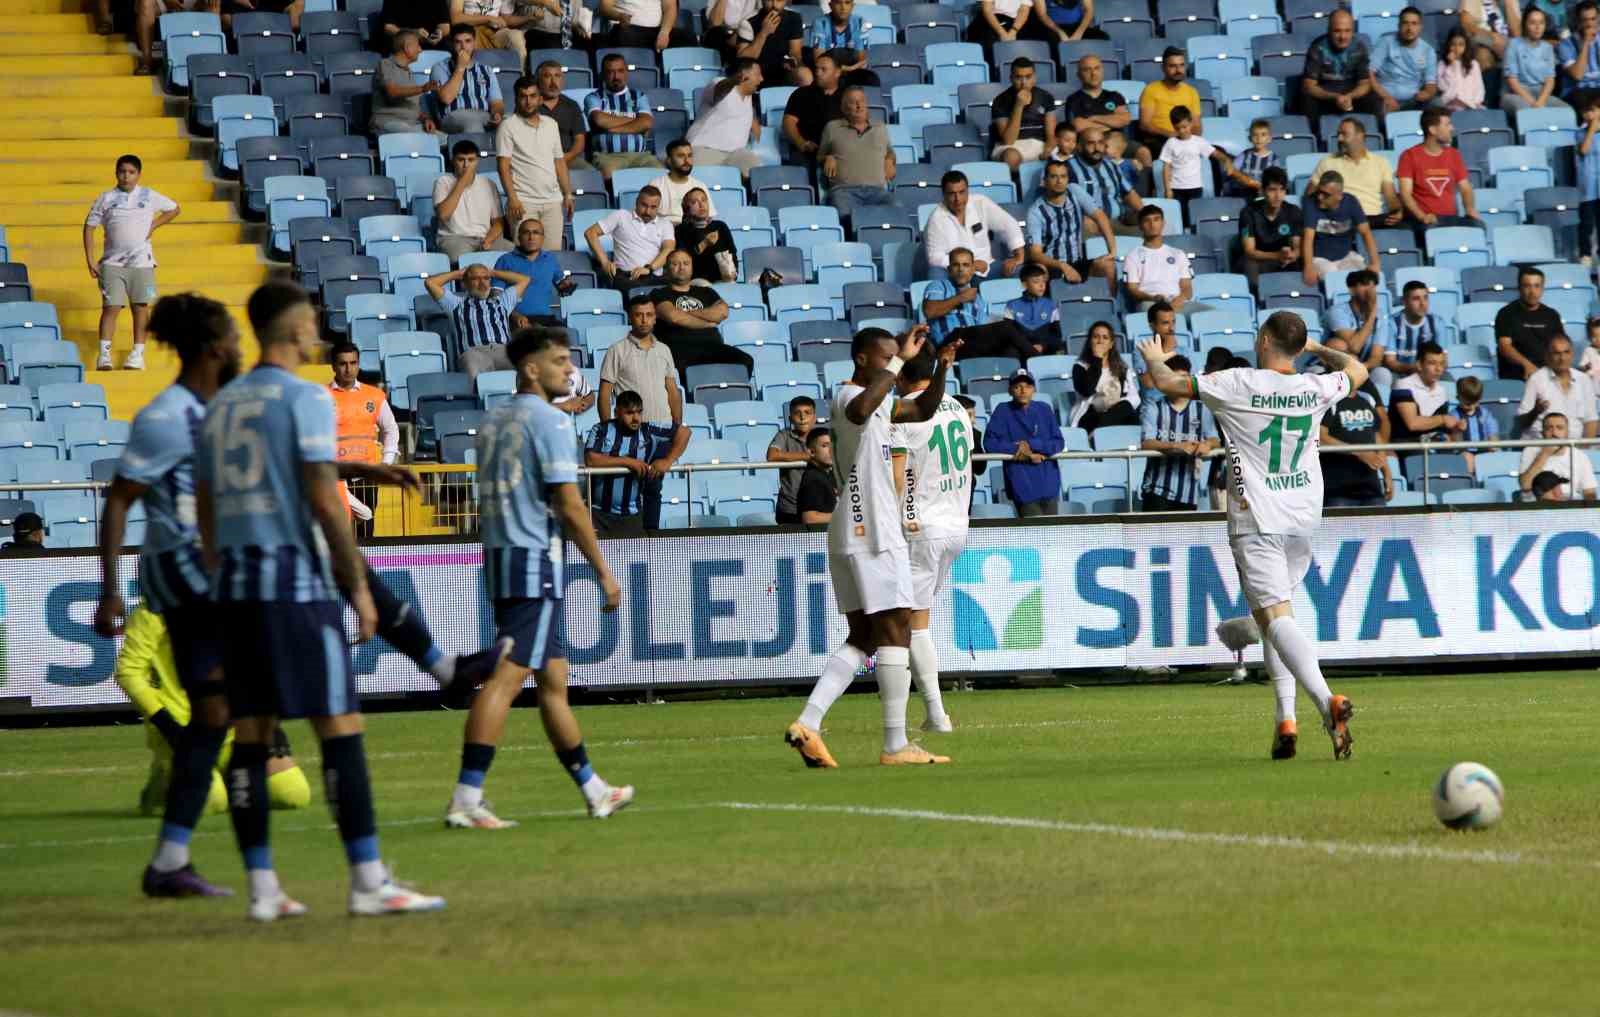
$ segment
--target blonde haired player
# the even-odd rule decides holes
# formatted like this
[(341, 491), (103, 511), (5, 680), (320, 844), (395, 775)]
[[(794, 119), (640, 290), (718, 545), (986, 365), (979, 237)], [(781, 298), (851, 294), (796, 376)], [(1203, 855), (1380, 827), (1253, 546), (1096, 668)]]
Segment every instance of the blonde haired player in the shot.
[(934, 755), (906, 739), (905, 715), (911, 680), (910, 670), (911, 610), (915, 606), (909, 557), (891, 459), (891, 425), (932, 419), (943, 399), (945, 375), (961, 343), (954, 339), (940, 349), (930, 384), (913, 399), (894, 399), (892, 394), (903, 365), (923, 353), (928, 334), (927, 325), (918, 325), (899, 337), (877, 327), (860, 330), (852, 341), (853, 376), (834, 393), (829, 414), (835, 450), (834, 475), (840, 489), (839, 502), (828, 527), (829, 567), (837, 606), (849, 621), (848, 639), (829, 660), (799, 719), (787, 728), (784, 740), (798, 751), (808, 768), (838, 766), (819, 734), (825, 712), (849, 686), (857, 669), (875, 652), (884, 727), (881, 765), (948, 763), (948, 757)]
[[(178, 678), (172, 645), (162, 616), (140, 604), (126, 618), (123, 643), (114, 671), (114, 678), (146, 722), (146, 739), (152, 753), (150, 775), (140, 797), (140, 811), (147, 816), (161, 813), (172, 771), (173, 747), (191, 718), (191, 703)], [(309, 806), (310, 788), (306, 777), (290, 753), (288, 742), (280, 726), (268, 770), (268, 793), (272, 809), (297, 809)], [(214, 814), (227, 811), (227, 797), (220, 771), (227, 767), (232, 747), (231, 729), (224, 741), (212, 777), (204, 812)]]
[[(1199, 398), (1210, 409), (1227, 440), (1229, 493), (1227, 515), (1230, 544), (1250, 611), (1263, 637), (1265, 662), (1277, 699), (1277, 725), (1271, 753), (1273, 759), (1293, 758), (1296, 749), (1295, 682), (1313, 698), (1332, 741), (1335, 759), (1349, 758), (1353, 739), (1347, 725), (1354, 711), (1349, 698), (1330, 692), (1320, 669), (1315, 647), (1294, 621), (1291, 600), (1294, 588), (1303, 581), (1312, 557), (1309, 536), (1321, 520), (1323, 481), (1318, 452), (1318, 436), (1323, 416), (1367, 381), (1368, 371), (1358, 359), (1309, 340), (1302, 318), (1281, 310), (1266, 319), (1256, 337), (1257, 367), (1231, 369), (1203, 375), (1179, 375), (1165, 363), (1170, 356), (1158, 340), (1139, 345), (1157, 389), (1170, 398)], [(1310, 352), (1327, 364), (1330, 374), (1300, 375), (1293, 365), (1302, 352)]]
[[(932, 418), (926, 421), (898, 423), (891, 428), (894, 475), (901, 492), (902, 526), (908, 545), (914, 602), (910, 619), (910, 661), (912, 677), (926, 706), (923, 730), (949, 733), (954, 727), (943, 706), (939, 680), (938, 652), (931, 630), (931, 610), (952, 566), (964, 547), (967, 535), (972, 484), (971, 457), (973, 446), (970, 419), (961, 404), (948, 394), (942, 397)], [(900, 399), (914, 398), (932, 384), (933, 359), (919, 356), (903, 365), (897, 387)]]

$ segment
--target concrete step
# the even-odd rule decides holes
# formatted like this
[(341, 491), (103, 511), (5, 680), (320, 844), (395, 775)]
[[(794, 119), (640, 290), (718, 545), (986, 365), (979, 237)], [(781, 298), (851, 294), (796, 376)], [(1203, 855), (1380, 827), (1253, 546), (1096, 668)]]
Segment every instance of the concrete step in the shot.
[(15, 58), (44, 55), (67, 56), (102, 56), (127, 54), (129, 50), (128, 40), (121, 35), (105, 37), (86, 31), (76, 34), (59, 32), (41, 33), (33, 31), (30, 20), (27, 31), (13, 35), (0, 36), (0, 56), (8, 60)]
[[(22, 188), (82, 183), (96, 186), (90, 198), (115, 185), (114, 166), (119, 153), (95, 160), (74, 159), (63, 155), (23, 162), (0, 162), (0, 188)], [(172, 158), (155, 159), (141, 153), (143, 168), (142, 183), (168, 194), (168, 187), (178, 183), (207, 183), (211, 181), (206, 164), (199, 160), (190, 160), (185, 153)]]
[[(93, 20), (91, 16), (81, 13), (63, 13), (37, 14), (29, 17), (27, 23), (28, 33), (37, 34), (66, 35), (93, 35)], [(114, 34), (111, 38), (124, 38)]]
[[(69, 327), (69, 314), (73, 315), (71, 322), (86, 321), (92, 328), (98, 320), (101, 304), (99, 294), (85, 270), (82, 281), (90, 285), (76, 285), (62, 288), (34, 286), (35, 299), (54, 304), (64, 329)], [(231, 307), (243, 308), (259, 282), (209, 285), (177, 288), (166, 285), (158, 271), (158, 293), (172, 293), (191, 288), (211, 299), (217, 300)], [(82, 312), (81, 320), (77, 315)]]
[(74, 159), (100, 163), (112, 168), (119, 155), (130, 152), (138, 153), (142, 161), (159, 160), (190, 160), (194, 154), (192, 143), (189, 139), (175, 136), (155, 139), (123, 136), (85, 140), (52, 139), (48, 140), (6, 140), (3, 155), (11, 162)]
[[(65, 71), (78, 78), (93, 77), (110, 77), (125, 78), (132, 77), (137, 60), (130, 51), (115, 55), (110, 54), (79, 56), (67, 62), (51, 55), (11, 56), (6, 58), (5, 71), (7, 75), (39, 77), (60, 76)], [(29, 38), (25, 32), (22, 38)]]
[[(119, 76), (119, 81), (112, 83), (99, 76), (77, 75), (66, 77), (48, 77), (40, 75), (26, 75), (12, 71), (13, 61), (7, 61), (7, 76), (0, 80), (0, 96), (21, 97), (63, 97), (88, 98), (105, 97), (109, 91), (116, 95), (161, 95), (155, 76), (134, 77), (130, 70)], [(75, 71), (78, 64), (54, 61), (51, 68), (56, 72), (70, 69)]]
[(7, 12), (13, 14), (46, 15), (81, 14), (83, 10), (83, 0), (7, 0)]
[[(27, 198), (42, 205), (63, 204), (77, 208), (79, 221), (96, 198), (114, 182), (107, 176), (101, 180), (28, 187), (25, 192)], [(186, 219), (192, 215), (191, 205), (207, 203), (219, 200), (219, 188), (211, 181), (182, 182), (167, 179), (158, 186), (153, 183), (148, 184), (180, 204)], [(14, 190), (7, 194), (0, 195), (14, 200), (22, 195), (20, 191)], [(237, 204), (224, 202), (235, 208)]]
[[(182, 119), (159, 114), (146, 116), (124, 115), (122, 111), (106, 110), (96, 116), (84, 117), (59, 111), (53, 102), (46, 100), (37, 104), (37, 108), (29, 112), (48, 114), (23, 118), (8, 118), (6, 122), (7, 151), (11, 140), (79, 139), (87, 141), (102, 139), (123, 139), (133, 136), (151, 139), (170, 139), (186, 137), (185, 125)], [(128, 151), (145, 151), (141, 146)]]
[[(168, 237), (165, 245), (158, 234), (155, 245), (158, 260), (163, 269), (181, 266), (195, 268), (226, 266), (259, 266), (263, 265), (260, 247), (253, 244), (242, 243), (237, 236), (189, 244), (175, 243)], [(31, 274), (45, 269), (64, 269), (82, 272), (88, 279), (82, 246), (81, 231), (77, 229), (75, 239), (64, 245), (60, 242), (42, 247), (33, 247), (19, 254), (13, 243), (13, 259), (27, 263)], [(166, 228), (173, 230), (183, 229), (180, 223)], [(189, 229), (217, 228), (195, 225)], [(54, 228), (29, 227), (29, 231)], [(163, 273), (158, 269), (158, 281)]]
[[(76, 226), (81, 229), (89, 202), (69, 203), (58, 202), (23, 205), (0, 203), (0, 221), (10, 229), (28, 226)], [(180, 223), (239, 223), (236, 207), (231, 202), (208, 200), (180, 203)]]
[[(240, 223), (185, 223), (181, 219), (157, 232), (154, 241), (158, 259), (165, 253), (185, 253), (202, 257), (210, 253), (203, 248), (244, 242)], [(20, 249), (32, 253), (46, 254), (63, 246), (75, 247), (77, 256), (82, 257), (82, 221), (76, 225), (68, 226), (52, 225), (26, 226), (8, 230), (10, 245), (14, 253)]]
[[(211, 288), (233, 286), (256, 287), (273, 275), (269, 266), (256, 260), (248, 263), (234, 264), (200, 263), (196, 264), (175, 264), (167, 260), (157, 270), (158, 287), (161, 292), (172, 293), (188, 290), (207, 291)], [(36, 268), (30, 264), (30, 281), (36, 292), (70, 292), (82, 289), (98, 301), (96, 284), (88, 275), (80, 252), (80, 262), (70, 267)]]

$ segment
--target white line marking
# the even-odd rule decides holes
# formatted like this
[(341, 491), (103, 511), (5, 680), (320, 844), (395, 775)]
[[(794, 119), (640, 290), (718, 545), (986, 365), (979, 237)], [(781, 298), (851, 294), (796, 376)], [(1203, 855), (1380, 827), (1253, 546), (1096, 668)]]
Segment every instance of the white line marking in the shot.
[[(1441, 848), (1416, 843), (1392, 844), (1314, 840), (1283, 836), (1197, 832), (1179, 829), (976, 814), (965, 814), (911, 809), (772, 803), (722, 802), (717, 806), (733, 810), (846, 815), (1000, 827), (1116, 837), (1148, 841), (1190, 843), (1217, 846), (1314, 851), (1322, 854), (1503, 865), (1553, 866), (1558, 862), (1511, 852)], [(1596, 867), (1599, 863), (1576, 862), (1583, 867)]]

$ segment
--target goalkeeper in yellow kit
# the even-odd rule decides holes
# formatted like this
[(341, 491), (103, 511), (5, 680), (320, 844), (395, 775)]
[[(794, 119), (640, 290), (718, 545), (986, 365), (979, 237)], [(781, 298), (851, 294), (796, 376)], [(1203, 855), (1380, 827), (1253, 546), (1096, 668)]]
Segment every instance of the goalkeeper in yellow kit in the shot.
[[(140, 605), (126, 617), (123, 646), (115, 668), (115, 680), (145, 719), (147, 739), (153, 754), (149, 778), (140, 796), (140, 812), (145, 815), (160, 815), (165, 803), (173, 753), (171, 746), (190, 720), (191, 704), (178, 678), (171, 644), (162, 616)], [(300, 809), (310, 804), (310, 790), (306, 777), (292, 756), (287, 738), (280, 726), (268, 763), (268, 792), (272, 809)], [(230, 760), (233, 736), (229, 730), (213, 774), (205, 809), (208, 814), (227, 812), (228, 804), (222, 773)]]

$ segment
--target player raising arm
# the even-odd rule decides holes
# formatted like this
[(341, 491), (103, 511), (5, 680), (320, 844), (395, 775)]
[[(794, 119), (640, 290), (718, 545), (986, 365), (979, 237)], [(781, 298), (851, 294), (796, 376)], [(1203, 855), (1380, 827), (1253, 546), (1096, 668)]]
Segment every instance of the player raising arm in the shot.
[(867, 328), (852, 339), (853, 377), (835, 391), (830, 412), (835, 446), (834, 474), (842, 495), (829, 525), (829, 567), (838, 609), (847, 617), (849, 632), (844, 645), (830, 658), (799, 719), (786, 730), (785, 739), (811, 768), (838, 766), (818, 734), (825, 713), (850, 684), (858, 668), (876, 651), (876, 671), (883, 711), (884, 736), (881, 765), (949, 762), (948, 757), (933, 755), (907, 739), (905, 715), (910, 686), (911, 611), (916, 604), (909, 557), (891, 460), (891, 424), (927, 421), (935, 416), (943, 399), (945, 375), (961, 344), (955, 339), (940, 348), (929, 385), (910, 399), (897, 400), (891, 397), (903, 365), (923, 354), (929, 329), (920, 324), (898, 338), (883, 329)]
[[(1198, 397), (1211, 409), (1227, 441), (1231, 489), (1227, 507), (1229, 540), (1245, 596), (1263, 638), (1265, 663), (1277, 698), (1276, 731), (1271, 755), (1275, 759), (1292, 758), (1296, 750), (1295, 681), (1313, 698), (1332, 741), (1336, 760), (1350, 757), (1352, 740), (1348, 725), (1354, 709), (1348, 697), (1331, 693), (1322, 674), (1314, 645), (1294, 622), (1291, 597), (1309, 569), (1312, 554), (1309, 536), (1321, 520), (1323, 481), (1317, 447), (1321, 420), (1328, 411), (1367, 380), (1367, 368), (1352, 356), (1308, 340), (1303, 320), (1289, 312), (1277, 311), (1262, 324), (1256, 340), (1257, 368), (1234, 368), (1201, 376), (1180, 376), (1165, 363), (1171, 355), (1156, 340), (1139, 345), (1157, 388), (1170, 398)], [(1296, 371), (1293, 363), (1303, 351), (1317, 355), (1333, 373), (1307, 376)]]
[(611, 786), (594, 773), (567, 697), (568, 667), (564, 642), (563, 534), (574, 542), (589, 564), (604, 597), (603, 612), (618, 609), (621, 591), (605, 560), (577, 486), (577, 449), (571, 417), (551, 404), (568, 392), (573, 365), (563, 329), (527, 328), (514, 333), (506, 352), (517, 374), (517, 394), (484, 422), (477, 440), (477, 467), (485, 579), (501, 643), (513, 644), (473, 702), (467, 721), (458, 780), (444, 818), (447, 827), (498, 829), (517, 825), (497, 817), (483, 798), (482, 788), (512, 703), (531, 672), (535, 673), (541, 721), (559, 760), (583, 794), (591, 817), (604, 818), (627, 806), (635, 797), (632, 786)]

